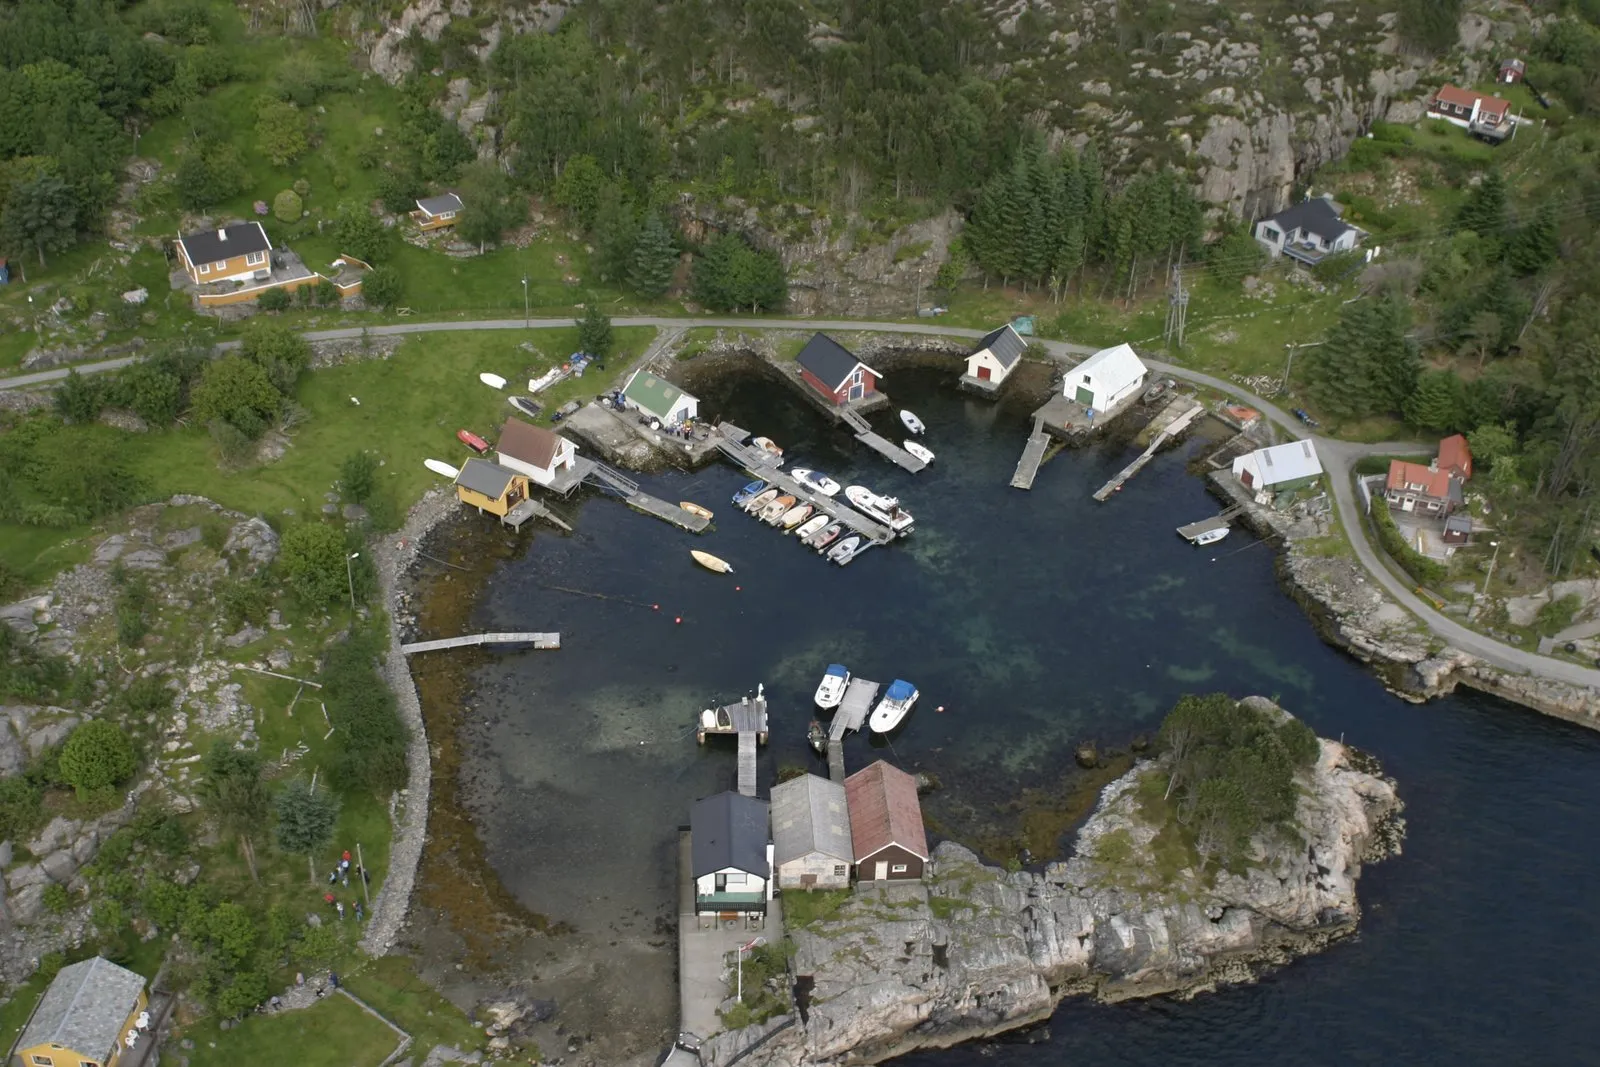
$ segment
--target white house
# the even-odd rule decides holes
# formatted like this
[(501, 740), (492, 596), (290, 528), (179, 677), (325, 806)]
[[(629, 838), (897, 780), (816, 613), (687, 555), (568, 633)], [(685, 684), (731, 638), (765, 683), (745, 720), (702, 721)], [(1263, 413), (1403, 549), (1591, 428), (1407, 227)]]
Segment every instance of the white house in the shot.
[(623, 396), (627, 406), (659, 419), (664, 426), (672, 426), (697, 417), (699, 400), (671, 383), (641, 369), (630, 378), (623, 391)]
[(1254, 234), (1257, 241), (1275, 258), (1283, 255), (1313, 266), (1326, 256), (1355, 248), (1364, 232), (1341, 219), (1341, 208), (1328, 197), (1320, 196), (1310, 198), (1256, 224)]
[(1141, 391), (1149, 371), (1129, 345), (1125, 343), (1097, 352), (1064, 373), (1064, 395), (1098, 413), (1106, 413)]
[(1232, 468), (1234, 476), (1248, 489), (1253, 492), (1258, 502), (1269, 503), (1274, 494), (1300, 488), (1314, 483), (1324, 473), (1313, 445), (1310, 441), (1294, 441), (1253, 451), (1235, 459)]
[(548, 486), (555, 482), (560, 472), (574, 468), (576, 447), (571, 441), (549, 430), (513, 418), (506, 421), (496, 445), (497, 461), (503, 467), (526, 476), (537, 485)]
[(774, 786), (771, 791), (771, 809), (774, 875), (779, 889), (815, 889), (848, 888), (850, 869), (854, 859), (845, 786), (813, 774), (806, 774)]
[(973, 353), (966, 358), (966, 374), (969, 378), (997, 385), (1005, 380), (1020, 361), (1026, 349), (1026, 342), (1009, 323), (982, 338)]
[(764, 914), (772, 895), (771, 877), (773, 850), (769, 840), (769, 807), (767, 802), (730, 791), (696, 801), (691, 810), (691, 863), (695, 886), (695, 913), (748, 912)]

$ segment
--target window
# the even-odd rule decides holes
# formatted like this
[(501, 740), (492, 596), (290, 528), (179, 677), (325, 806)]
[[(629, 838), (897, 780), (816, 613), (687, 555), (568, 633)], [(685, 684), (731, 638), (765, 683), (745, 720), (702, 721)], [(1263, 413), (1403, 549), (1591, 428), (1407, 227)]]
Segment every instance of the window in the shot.
[(732, 873), (725, 876), (725, 885), (730, 886), (745, 886), (748, 877), (743, 873)]
[(208, 274), (210, 271), (210, 264), (204, 264), (198, 267), (198, 273), (203, 274)]
[(37, 1067), (53, 1067), (53, 1061), (50, 1057), (36, 1053), (31, 1056), (32, 1062)]
[(1280, 242), (1283, 234), (1277, 229), (1271, 226), (1264, 226), (1262, 232), (1262, 236), (1267, 242), (1276, 244)]
[(80, 1062), (80, 1067), (100, 1067), (99, 1064), (94, 1062), (85, 1060)]
[(906, 873), (909, 867), (905, 864), (893, 864), (890, 869), (892, 874), (899, 874)]
[(836, 877), (842, 877), (846, 876), (848, 869), (847, 865), (840, 864), (833, 867), (833, 875)]
[(256, 266), (262, 264), (266, 261), (266, 252), (256, 252), (248, 255), (246, 259), (247, 265), (252, 266)]

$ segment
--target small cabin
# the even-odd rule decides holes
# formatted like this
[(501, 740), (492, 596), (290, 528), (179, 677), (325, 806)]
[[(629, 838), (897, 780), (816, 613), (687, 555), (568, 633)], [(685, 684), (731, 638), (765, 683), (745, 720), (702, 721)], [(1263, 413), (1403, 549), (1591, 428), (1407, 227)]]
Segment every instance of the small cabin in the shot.
[(145, 1057), (156, 1039), (145, 1014), (149, 1005), (144, 977), (98, 956), (62, 968), (50, 983), (13, 1048), (12, 1063), (28, 1067), (116, 1067), (120, 1063)]
[(421, 230), (430, 231), (454, 225), (463, 207), (463, 203), (457, 193), (450, 192), (439, 195), (416, 200), (417, 209), (409, 214)]
[(660, 421), (663, 426), (673, 427), (698, 417), (698, 399), (672, 383), (641, 369), (635, 372), (623, 390), (623, 398), (626, 406)]
[(771, 808), (774, 874), (779, 890), (848, 888), (854, 859), (845, 786), (813, 774), (805, 774), (772, 787)]
[(1520, 83), (1524, 80), (1526, 72), (1526, 62), (1519, 58), (1508, 58), (1501, 61), (1498, 74), (1497, 81), (1503, 84), (1515, 84)]
[(803, 381), (830, 404), (840, 406), (863, 399), (877, 392), (882, 375), (865, 364), (841, 345), (823, 333), (816, 333), (798, 354), (796, 361)]
[(564, 471), (571, 471), (575, 466), (576, 446), (568, 439), (547, 429), (511, 417), (504, 425), (496, 445), (496, 458), (500, 466), (524, 476), (536, 485), (551, 486)]
[(1298, 440), (1253, 451), (1235, 459), (1231, 470), (1241, 484), (1252, 492), (1259, 503), (1270, 503), (1274, 494), (1300, 489), (1316, 483), (1323, 473), (1314, 445), (1310, 441)]
[(528, 477), (495, 463), (481, 459), (469, 459), (462, 467), (455, 483), (460, 501), (503, 518), (528, 495)]
[(862, 881), (918, 880), (923, 876), (930, 855), (914, 777), (881, 760), (845, 778), (845, 786), (857, 880)]
[(695, 913), (758, 913), (764, 915), (771, 897), (772, 848), (769, 842), (769, 806), (766, 801), (729, 791), (698, 800), (691, 808), (691, 863), (695, 886)]
[(1129, 345), (1125, 343), (1097, 352), (1064, 373), (1064, 393), (1066, 397), (1095, 412), (1105, 413), (1139, 394), (1146, 381), (1148, 370)]
[(260, 223), (254, 221), (233, 224), (180, 236), (176, 244), (176, 250), (183, 268), (196, 285), (218, 282), (260, 280), (270, 277), (270, 254), (273, 247)]
[(1026, 350), (1026, 342), (1009, 322), (982, 338), (973, 352), (966, 360), (966, 377), (979, 382), (988, 382), (997, 385), (1004, 381), (1019, 363)]

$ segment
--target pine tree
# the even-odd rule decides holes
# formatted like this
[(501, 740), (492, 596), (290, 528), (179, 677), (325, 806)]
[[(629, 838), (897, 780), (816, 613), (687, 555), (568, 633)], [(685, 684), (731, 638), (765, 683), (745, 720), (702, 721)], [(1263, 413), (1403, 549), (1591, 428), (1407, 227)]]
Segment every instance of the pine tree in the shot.
[(1086, 259), (1104, 258), (1102, 251), (1105, 239), (1106, 210), (1103, 168), (1095, 142), (1091, 140), (1085, 144), (1079, 158), (1079, 170), (1082, 176), (1084, 233), (1087, 244)]
[(1555, 208), (1552, 201), (1546, 200), (1532, 217), (1513, 232), (1507, 246), (1507, 260), (1512, 269), (1523, 276), (1536, 274), (1555, 259), (1559, 251), (1559, 235), (1557, 229)]
[(1319, 408), (1337, 417), (1354, 418), (1399, 412), (1417, 385), (1419, 359), (1416, 350), (1406, 336), (1406, 315), (1404, 305), (1390, 295), (1374, 300), (1357, 300), (1345, 306), (1323, 344), (1309, 353), (1305, 366), (1305, 382), (1309, 393)]
[(1031, 189), (1026, 158), (1019, 154), (1010, 171), (1000, 205), (1001, 213), (996, 242), (1000, 260), (1000, 273), (1006, 282), (1023, 275), (1026, 270), (1028, 211)]
[(629, 284), (637, 294), (648, 299), (659, 298), (670, 286), (677, 266), (678, 254), (671, 234), (659, 215), (652, 213), (646, 217), (634, 246), (628, 274)]
[(1453, 432), (1459, 428), (1463, 409), (1463, 392), (1461, 380), (1455, 373), (1447, 370), (1427, 370), (1418, 377), (1416, 386), (1401, 408), (1406, 421), (1417, 429), (1442, 434)]
[(1487, 240), (1499, 239), (1506, 229), (1506, 205), (1507, 197), (1504, 179), (1497, 170), (1490, 170), (1481, 181), (1470, 193), (1459, 209), (1456, 222), (1459, 227), (1472, 230)]

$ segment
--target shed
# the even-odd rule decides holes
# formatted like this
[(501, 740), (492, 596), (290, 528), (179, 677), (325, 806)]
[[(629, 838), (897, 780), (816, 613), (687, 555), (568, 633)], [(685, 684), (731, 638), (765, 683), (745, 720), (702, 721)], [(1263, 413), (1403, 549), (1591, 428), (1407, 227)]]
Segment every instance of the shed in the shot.
[(1459, 545), (1469, 543), (1473, 527), (1471, 514), (1460, 512), (1448, 517), (1445, 521), (1442, 534), (1443, 543), (1454, 545)]
[(571, 441), (552, 431), (511, 417), (504, 425), (496, 445), (496, 458), (502, 466), (525, 476), (536, 484), (547, 486), (552, 484), (561, 470), (574, 468), (576, 447)]
[(1514, 84), (1522, 82), (1526, 73), (1526, 66), (1525, 61), (1519, 58), (1508, 58), (1501, 61), (1497, 80), (1504, 84)]
[(1064, 374), (1064, 393), (1067, 398), (1097, 412), (1109, 412), (1120, 403), (1137, 395), (1142, 389), (1149, 371), (1127, 343), (1096, 352)]
[(436, 196), (416, 200), (417, 209), (410, 214), (414, 220), (422, 230), (431, 230), (454, 225), (460, 212), (463, 208), (463, 203), (458, 194), (450, 191)]
[(1019, 362), (1026, 349), (1026, 343), (1011, 324), (1007, 324), (993, 331), (981, 339), (973, 353), (967, 357), (967, 375), (980, 381), (1003, 382)]
[[(126, 1050), (125, 1036), (148, 1005), (144, 977), (98, 956), (62, 968), (48, 987), (14, 1047), (17, 1061), (29, 1067), (88, 1067), (115, 1067)], [(140, 1040), (154, 1042), (154, 1035), (144, 1035)]]
[(817, 333), (808, 341), (796, 358), (802, 380), (830, 403), (840, 406), (878, 392), (878, 383), (882, 375), (868, 366), (847, 349), (823, 333)]
[(479, 509), (502, 517), (528, 496), (528, 479), (526, 475), (487, 460), (475, 458), (466, 460), (455, 481), (459, 500)]
[(845, 786), (814, 774), (806, 774), (774, 786), (771, 791), (771, 807), (774, 875), (779, 889), (848, 888), (850, 867), (854, 859)]
[(1309, 441), (1298, 440), (1253, 451), (1235, 459), (1232, 470), (1236, 478), (1248, 489), (1252, 490), (1260, 503), (1275, 493), (1301, 488), (1315, 483), (1323, 472), (1313, 444)]
[(861, 881), (904, 880), (921, 879), (930, 855), (914, 777), (880, 760), (846, 778), (845, 783), (857, 877)]
[(771, 895), (772, 847), (769, 843), (769, 803), (730, 790), (696, 801), (691, 810), (691, 861), (695, 887), (695, 912), (765, 912)]
[(663, 425), (673, 426), (698, 417), (698, 400), (672, 383), (641, 369), (630, 378), (623, 391), (623, 396), (627, 406), (660, 420)]

